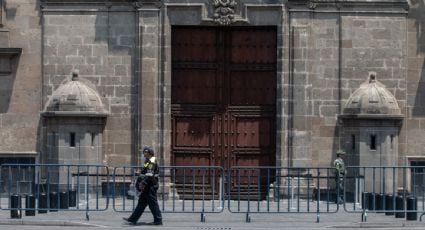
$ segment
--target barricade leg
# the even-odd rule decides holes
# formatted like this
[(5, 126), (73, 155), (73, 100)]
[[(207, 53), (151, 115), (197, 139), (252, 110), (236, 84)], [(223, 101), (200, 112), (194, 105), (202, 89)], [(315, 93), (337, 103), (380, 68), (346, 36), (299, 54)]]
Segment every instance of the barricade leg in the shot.
[(201, 222), (206, 222), (206, 216), (202, 211), (201, 216)]

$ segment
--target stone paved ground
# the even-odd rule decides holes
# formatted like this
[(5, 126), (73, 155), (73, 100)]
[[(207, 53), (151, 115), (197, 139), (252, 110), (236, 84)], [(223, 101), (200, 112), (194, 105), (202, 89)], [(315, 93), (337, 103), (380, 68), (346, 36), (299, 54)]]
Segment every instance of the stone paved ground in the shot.
[[(89, 212), (89, 221), (86, 220), (85, 211), (68, 211), (50, 212), (46, 214), (36, 214), (36, 216), (23, 216), (22, 219), (10, 219), (10, 211), (6, 210), (0, 211), (0, 229), (88, 229), (124, 229), (128, 228), (133, 229), (141, 229), (200, 230), (240, 230), (244, 229), (248, 230), (253, 229), (357, 229), (361, 228), (376, 229), (425, 229), (425, 223), (417, 221), (408, 221), (381, 214), (369, 213), (367, 222), (361, 222), (361, 215), (358, 213), (348, 213), (341, 207), (337, 213), (327, 214), (319, 214), (320, 222), (316, 223), (317, 215), (314, 213), (300, 214), (294, 213), (289, 214), (281, 213), (255, 214), (250, 215), (251, 220), (250, 224), (246, 222), (246, 214), (242, 213), (232, 213), (228, 211), (227, 206), (222, 213), (212, 213), (206, 214), (206, 222), (201, 222), (201, 215), (198, 213), (163, 213), (164, 226), (150, 226), (141, 224), (136, 226), (131, 226), (126, 224), (122, 221), (122, 217), (129, 216), (128, 212), (115, 212), (111, 203), (109, 207), (106, 211), (95, 211)], [(140, 222), (151, 222), (152, 218), (151, 213), (147, 212), (140, 218)]]

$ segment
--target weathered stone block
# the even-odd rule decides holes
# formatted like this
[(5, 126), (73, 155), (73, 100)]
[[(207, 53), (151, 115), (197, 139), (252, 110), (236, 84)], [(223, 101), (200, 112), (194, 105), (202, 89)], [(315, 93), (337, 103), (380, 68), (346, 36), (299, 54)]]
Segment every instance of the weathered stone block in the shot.
[(128, 76), (129, 71), (128, 70), (129, 66), (127, 65), (115, 65), (115, 75), (118, 76)]
[(93, 44), (92, 49), (93, 56), (107, 56), (108, 54), (108, 47), (105, 45), (94, 45)]
[(131, 94), (131, 88), (128, 86), (115, 86), (115, 97), (124, 97), (128, 94)]
[(128, 105), (115, 105), (111, 104), (110, 107), (112, 115), (113, 114), (127, 114), (129, 113), (129, 109)]

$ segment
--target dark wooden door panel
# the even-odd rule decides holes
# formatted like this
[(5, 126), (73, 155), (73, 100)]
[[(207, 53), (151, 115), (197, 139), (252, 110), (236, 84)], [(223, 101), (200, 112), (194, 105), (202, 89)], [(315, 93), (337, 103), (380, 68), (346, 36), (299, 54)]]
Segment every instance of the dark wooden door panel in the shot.
[[(212, 166), (222, 166), (227, 170), (234, 166), (275, 166), (276, 110), (276, 27), (208, 27), (174, 26), (172, 30), (172, 106), (172, 164), (177, 165)], [(248, 170), (239, 174), (242, 184), (262, 186), (270, 181), (269, 177), (265, 182), (263, 176), (259, 179), (253, 179), (261, 174), (262, 170)], [(184, 182), (188, 183), (186, 172), (180, 170), (176, 175), (180, 176), (179, 183), (183, 183), (180, 178), (185, 178)], [(191, 172), (196, 183), (201, 183), (196, 179), (203, 172)]]
[(217, 98), (217, 83), (216, 76), (217, 74), (215, 70), (201, 69), (189, 69), (191, 68), (184, 69), (176, 68), (173, 73), (172, 103), (179, 104), (216, 104)]
[(264, 105), (274, 106), (276, 100), (275, 91), (276, 86), (275, 73), (268, 71), (232, 71), (230, 78), (230, 105), (255, 106), (266, 106)]
[(270, 117), (237, 117), (237, 116), (233, 119), (235, 120), (233, 129), (235, 134), (236, 134), (233, 140), (235, 144), (236, 148), (258, 148), (256, 149), (265, 148), (272, 148), (274, 145), (274, 141), (270, 139), (270, 137), (274, 131), (273, 126), (273, 119)]
[(172, 59), (173, 63), (184, 62), (195, 62), (199, 63), (206, 62), (217, 62), (217, 35), (216, 28), (210, 27), (176, 27), (172, 29)]
[(267, 64), (272, 64), (276, 63), (276, 32), (274, 29), (266, 28), (256, 28), (236, 28), (231, 31), (231, 45), (232, 49), (231, 56), (231, 63), (246, 63)]
[(175, 116), (175, 126), (173, 127), (175, 131), (174, 139), (175, 147), (179, 148), (183, 147), (196, 148), (211, 148), (214, 146), (212, 138), (213, 138), (214, 128), (213, 117), (208, 117), (186, 116)]
[[(211, 151), (198, 151), (200, 150), (192, 152), (188, 151), (174, 151), (174, 165), (180, 166), (193, 165), (211, 165)], [(184, 184), (192, 185), (197, 184), (210, 184), (210, 177), (207, 175), (205, 175), (205, 172), (210, 172), (208, 170), (204, 170), (200, 168), (198, 169), (180, 168), (182, 169), (177, 169), (173, 171), (174, 177), (173, 181), (177, 183)]]

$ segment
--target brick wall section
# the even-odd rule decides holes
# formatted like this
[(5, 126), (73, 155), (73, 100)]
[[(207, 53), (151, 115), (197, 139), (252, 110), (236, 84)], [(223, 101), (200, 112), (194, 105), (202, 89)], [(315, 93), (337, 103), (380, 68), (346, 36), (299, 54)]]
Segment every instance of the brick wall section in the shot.
[[(101, 11), (45, 12), (41, 18), (35, 0), (6, 0), (4, 27), (0, 34), (0, 45), (23, 48), (22, 54), (15, 66), (18, 71), (9, 76), (0, 76), (0, 152), (37, 152), (37, 138), (43, 138), (38, 134), (39, 113), (52, 93), (70, 74), (73, 69), (79, 69), (81, 77), (87, 80), (98, 90), (106, 109), (110, 112), (103, 137), (104, 151), (104, 163), (111, 165), (126, 164), (135, 159), (135, 149), (139, 143), (153, 146), (157, 152), (162, 148), (168, 153), (170, 144), (170, 118), (168, 114), (170, 102), (170, 25), (190, 25), (209, 24), (213, 10), (208, 1), (164, 1), (168, 6), (159, 9), (156, 1), (143, 1), (142, 8), (135, 8), (131, 2), (122, 1), (106, 11), (106, 5), (78, 5), (79, 9), (95, 9)], [(425, 146), (421, 138), (425, 133), (425, 103), (422, 95), (425, 90), (425, 37), (422, 30), (425, 24), (425, 0), (412, 0), (407, 22), (402, 14), (364, 14), (354, 12), (369, 10), (364, 8), (345, 8), (353, 13), (330, 13), (292, 12), (289, 17), (285, 7), (278, 10), (269, 6), (269, 1), (239, 1), (236, 17), (245, 17), (244, 24), (257, 25), (278, 25), (280, 43), (278, 52), (280, 69), (277, 75), (279, 79), (278, 118), (281, 136), (278, 145), (286, 145), (287, 116), (291, 117), (293, 130), (292, 157), (294, 165), (329, 166), (339, 145), (337, 115), (351, 94), (367, 78), (369, 70), (377, 72), (377, 77), (396, 97), (400, 107), (407, 117), (404, 123), (399, 139), (399, 164), (404, 164), (406, 156), (424, 156)], [(293, 67), (286, 66), (289, 49), (289, 28), (294, 31)], [(292, 114), (288, 114), (288, 93), (291, 87), (294, 97)], [(277, 148), (283, 163), (286, 155), (287, 147)], [(75, 5), (56, 5), (56, 9), (74, 9)], [(187, 3), (187, 7), (170, 7), (170, 3)], [(288, 75), (286, 71), (291, 71), (292, 85), (288, 85)], [(273, 17), (264, 17), (265, 9), (273, 13)], [(207, 15), (202, 14), (201, 4), (205, 4)], [(251, 5), (245, 16), (244, 3)], [(136, 39), (144, 43), (136, 48)], [(44, 84), (41, 98), (41, 83), (43, 79)], [(281, 4), (296, 1), (277, 1)], [(169, 161), (169, 155), (164, 155), (164, 160)], [(44, 36), (40, 37), (43, 24)], [(140, 64), (141, 72), (135, 72)], [(44, 75), (40, 76), (42, 64)], [(337, 10), (334, 6), (327, 10)], [(42, 47), (45, 54), (41, 58)], [(138, 135), (139, 122), (141, 130)], [(115, 12), (121, 10), (130, 12)], [(383, 10), (375, 7), (376, 11)]]
[(422, 157), (422, 161), (425, 157), (425, 144), (422, 137), (425, 135), (425, 99), (424, 95), (425, 89), (425, 35), (424, 31), (425, 25), (425, 0), (417, 0), (412, 2), (409, 13), (408, 28), (407, 34), (408, 38), (407, 69), (407, 108), (408, 116), (406, 122), (406, 145), (403, 145), (407, 156), (418, 156)]
[(28, 0), (7, 0), (3, 2), (3, 28), (1, 29), (0, 44), (2, 48), (22, 48), (22, 52), (20, 56), (13, 59), (12, 64), (12, 73), (9, 75), (0, 75), (0, 153), (24, 154), (27, 153), (34, 157), (37, 149), (37, 136), (39, 120), (40, 103), (41, 59), (41, 47), (40, 43), (41, 35), (40, 19), (38, 14), (36, 1)]
[[(343, 27), (342, 36), (342, 71), (343, 77), (342, 84), (342, 103), (345, 104), (350, 94), (359, 87), (359, 85), (367, 80), (368, 72), (373, 71), (377, 72), (377, 80), (384, 84), (387, 88), (396, 98), (399, 106), (403, 114), (405, 113), (406, 97), (406, 64), (405, 60), (406, 52), (406, 17), (398, 15), (388, 16), (383, 15), (371, 16), (367, 15), (361, 16), (354, 16), (348, 15), (343, 17), (342, 22)], [(405, 145), (405, 128), (406, 122), (399, 135), (399, 157), (404, 154), (403, 149)], [(403, 159), (398, 162), (403, 165)]]
[[(106, 109), (110, 114), (108, 118), (103, 137), (104, 151), (105, 156), (102, 163), (113, 165), (127, 164), (131, 163), (133, 135), (132, 111), (135, 110), (137, 87), (132, 67), (134, 61), (136, 32), (135, 31), (135, 12), (114, 12), (115, 8), (111, 7), (110, 12), (104, 12), (105, 7), (100, 6), (97, 10), (104, 10), (100, 12), (89, 12), (77, 11), (70, 13), (45, 12), (44, 17), (44, 36), (43, 40), (44, 50), (44, 103), (55, 89), (62, 83), (64, 79), (69, 78), (72, 69), (78, 69), (81, 77), (90, 81), (92, 85), (98, 92)], [(122, 10), (133, 10), (130, 5), (128, 8), (118, 8)]]
[[(337, 121), (337, 115), (341, 113), (348, 98), (367, 78), (370, 71), (377, 71), (377, 79), (383, 83), (397, 99), (401, 110), (405, 112), (406, 98), (406, 19), (403, 14), (359, 14), (347, 12), (338, 14), (334, 7), (317, 9), (317, 12), (324, 9), (335, 12), (317, 13), (294, 11), (291, 15), (291, 23), (294, 35), (293, 60), (293, 66), (292, 70), (294, 95), (293, 124), (293, 160), (294, 164), (330, 167), (336, 151), (343, 144), (339, 137), (342, 130)], [(299, 36), (301, 27), (307, 31), (307, 38), (306, 48), (302, 48), (303, 44), (302, 36)], [(403, 127), (399, 140), (401, 152), (405, 144), (404, 132), (405, 128)]]
[(327, 167), (331, 165), (333, 154), (338, 147), (339, 143), (337, 129), (336, 116), (339, 112), (339, 105), (340, 101), (338, 87), (339, 78), (338, 71), (338, 63), (339, 57), (338, 53), (339, 31), (338, 25), (339, 21), (338, 15), (334, 13), (318, 14), (313, 17), (311, 24), (312, 35), (310, 39), (311, 49), (309, 56), (309, 70), (311, 74), (312, 93), (311, 94), (312, 100), (311, 127), (313, 135), (312, 140), (312, 158), (313, 166), (320, 166)]
[[(329, 166), (332, 159), (332, 153), (338, 144), (338, 140), (335, 140), (336, 130), (336, 116), (339, 110), (338, 75), (338, 17), (334, 14), (313, 14), (305, 13), (292, 13), (292, 19), (291, 24), (294, 25), (294, 67), (293, 66), (294, 95), (293, 126), (294, 124), (293, 159), (294, 165), (307, 166)], [(301, 30), (295, 28), (299, 26), (305, 27)], [(302, 31), (302, 35), (297, 33)]]

